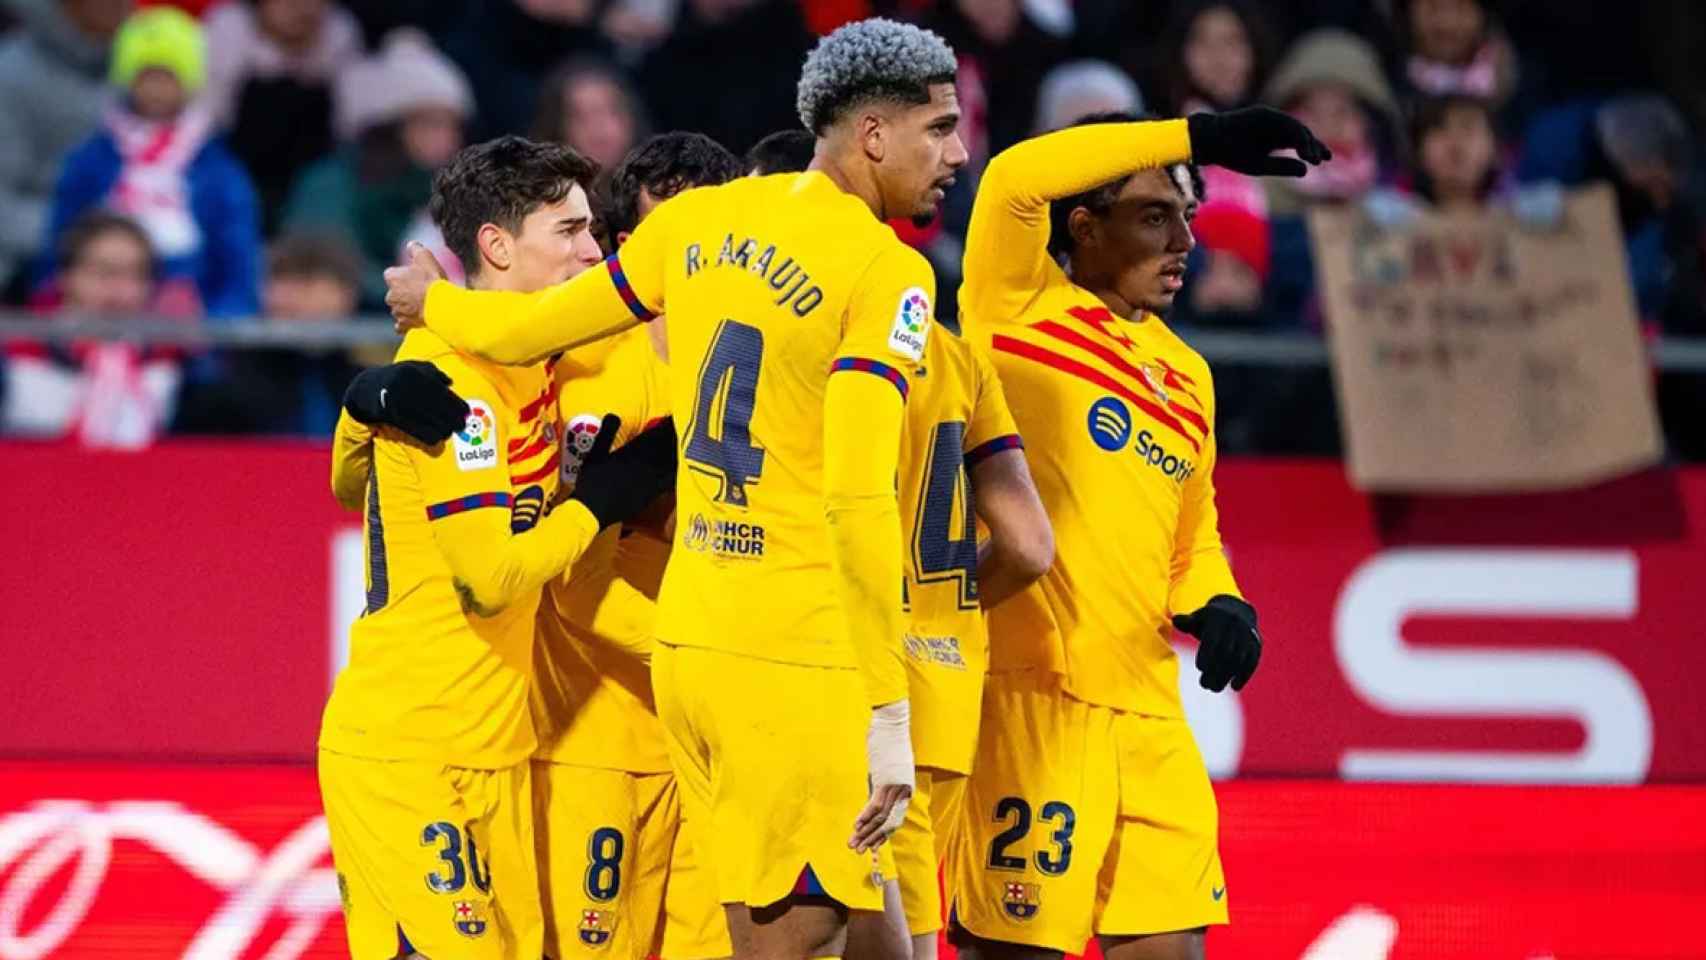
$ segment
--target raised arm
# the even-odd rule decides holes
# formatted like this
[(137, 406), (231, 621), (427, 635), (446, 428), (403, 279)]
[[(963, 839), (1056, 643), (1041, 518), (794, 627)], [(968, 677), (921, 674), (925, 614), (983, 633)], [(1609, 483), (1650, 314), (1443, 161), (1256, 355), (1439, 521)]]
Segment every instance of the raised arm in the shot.
[(1095, 124), (1067, 128), (1018, 143), (992, 158), (980, 180), (967, 235), (960, 298), (962, 312), (975, 322), (995, 322), (1018, 314), (1060, 269), (1048, 256), (1049, 204), (1141, 170), (1190, 160), (1191, 144), (1184, 119), (1127, 123)]
[[(1049, 204), (1145, 169), (1189, 161), (1222, 166), (1254, 176), (1303, 176), (1307, 165), (1326, 161), (1332, 154), (1295, 118), (1267, 107), (1252, 107), (1220, 114), (1198, 112), (1187, 119), (1096, 124), (1071, 127), (1018, 143), (992, 159), (980, 181), (967, 236), (960, 304), (972, 322), (996, 322), (1017, 315), (1060, 270), (1048, 256)], [(1299, 159), (1272, 155), (1279, 150), (1295, 150)]]

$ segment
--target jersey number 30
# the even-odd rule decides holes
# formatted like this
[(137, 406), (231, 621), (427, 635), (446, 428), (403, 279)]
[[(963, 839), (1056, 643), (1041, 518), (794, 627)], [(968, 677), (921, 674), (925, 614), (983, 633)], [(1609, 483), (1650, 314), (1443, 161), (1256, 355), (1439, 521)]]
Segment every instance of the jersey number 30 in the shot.
[(756, 327), (726, 319), (719, 324), (699, 374), (693, 421), (685, 453), (691, 469), (716, 477), (721, 483), (717, 501), (743, 507), (747, 505), (746, 485), (758, 479), (763, 469), (765, 452), (751, 443), (750, 429), (764, 344), (762, 332)]

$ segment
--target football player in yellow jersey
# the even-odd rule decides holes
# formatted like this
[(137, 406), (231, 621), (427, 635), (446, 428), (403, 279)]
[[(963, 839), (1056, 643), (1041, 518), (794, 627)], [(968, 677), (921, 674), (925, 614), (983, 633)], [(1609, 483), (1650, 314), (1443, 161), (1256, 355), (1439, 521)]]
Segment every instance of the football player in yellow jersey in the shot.
[[(681, 801), (651, 689), (649, 662), (656, 618), (655, 601), (671, 547), (663, 526), (670, 503), (660, 501), (656, 515), (604, 532), (565, 580), (553, 583), (541, 616), (533, 704), (541, 741), (534, 762), (535, 806), (547, 923), (546, 952), (551, 958), (707, 960), (731, 955), (727, 925), (707, 866), (681, 831)], [(648, 335), (656, 323), (570, 350), (558, 360), (559, 403), (571, 438), (585, 436), (609, 413), (620, 415), (626, 432), (670, 415), (667, 372)], [(609, 234), (619, 245), (659, 202), (686, 188), (727, 182), (741, 174), (739, 159), (701, 133), (658, 134), (634, 149), (611, 173), (601, 214)], [(582, 447), (565, 446), (565, 483), (571, 483)]]
[[(433, 364), (466, 400), (466, 422), (445, 442), (424, 446), (389, 428), (376, 432), (365, 486), (369, 605), (352, 629), (350, 662), (337, 679), (320, 735), (319, 776), (353, 958), (539, 956), (542, 925), (534, 859), (528, 757), (536, 743), (527, 701), (538, 588), (579, 556), (602, 528), (627, 518), (667, 486), (673, 472), (672, 439), (631, 444), (618, 456), (592, 451), (573, 496), (554, 510), (556, 411), (547, 402), (550, 376), (543, 365), (507, 369), (456, 352), (425, 330), (406, 336), (398, 359)], [(493, 289), (536, 288), (561, 278), (590, 243), (585, 185), (592, 166), (565, 148), (505, 138), (464, 150), (435, 181), (432, 214), (454, 250), (461, 252), (475, 283)]]
[[(924, 361), (912, 379), (900, 467), (900, 503), (905, 547), (906, 659), (917, 783), (904, 822), (892, 840), (912, 960), (933, 960), (943, 917), (938, 871), (959, 815), (977, 737), (976, 719), (988, 662), (983, 610), (1020, 591), (1044, 574), (1054, 555), (1051, 529), (1022, 454), (1022, 443), (988, 355), (953, 329), (938, 325), (927, 342)], [(991, 534), (979, 549), (978, 522)]]
[(687, 191), (661, 204), (606, 266), (536, 296), (469, 293), (432, 280), (430, 268), (420, 264), (388, 271), (389, 302), (403, 327), (425, 320), (452, 341), (493, 360), (520, 364), (626, 328), (667, 309), (672, 408), (683, 435), (676, 546), (660, 592), (654, 690), (699, 851), (715, 870), (737, 956), (809, 957), (841, 954), (849, 911), (879, 911), (892, 866), (881, 843), (901, 823), (913, 781), (900, 591), (901, 530), (894, 488), (909, 369), (921, 361), (930, 326), (933, 277), (923, 257), (901, 244), (882, 219), (931, 214), (966, 155), (956, 131), (953, 53), (938, 37), (893, 21), (867, 20), (842, 27), (815, 47), (803, 69), (798, 98), (802, 118), (820, 139), (812, 170)]
[[(971, 960), (1078, 953), (1094, 932), (1110, 960), (1201, 957), (1206, 926), (1227, 920), (1213, 791), (1180, 707), (1173, 630), (1197, 634), (1202, 684), (1213, 691), (1246, 683), (1261, 653), (1254, 609), (1240, 597), (1221, 545), (1212, 482), (1215, 449), (1213, 393), (1209, 367), (1161, 319), (1180, 288), (1201, 184), (1190, 162), (1223, 164), (1246, 173), (1298, 175), (1330, 154), (1302, 125), (1275, 110), (1255, 109), (1148, 124), (1110, 115), (1016, 145), (991, 161), (980, 184), (968, 235), (960, 303), (975, 338), (991, 347), (1057, 538), (1056, 563), (1040, 582), (990, 613), (991, 671), (963, 823), (946, 868), (958, 947)], [(1296, 149), (1302, 160), (1270, 156), (1284, 148)]]
[[(540, 606), (531, 703), (539, 739), (532, 770), (535, 832), (545, 919), (545, 954), (557, 960), (574, 956), (706, 960), (731, 954), (726, 924), (706, 870), (693, 858), (691, 844), (679, 837), (680, 801), (650, 689), (649, 666), (657, 592), (670, 547), (657, 525), (637, 521), (605, 529), (564, 577), (552, 580)], [(562, 414), (561, 483), (571, 490), (583, 459), (609, 414), (620, 419), (619, 447), (647, 424), (668, 416), (667, 373), (645, 330), (635, 329), (563, 353), (553, 364), (552, 400)], [(702, 134), (676, 132), (651, 137), (612, 171), (603, 213), (604, 227), (619, 243), (662, 200), (685, 188), (725, 182), (741, 174), (739, 159)], [(427, 380), (368, 419), (398, 425), (422, 421), (460, 400), (441, 381)], [(382, 371), (368, 371), (350, 393), (359, 408), (370, 406)], [(590, 262), (583, 255), (570, 265), (576, 274)], [(366, 469), (353, 455), (347, 473)]]
[[(1022, 443), (987, 353), (961, 336), (958, 326), (945, 323), (930, 336), (909, 397), (900, 464), (900, 505), (905, 547), (903, 595), (909, 620), (905, 646), (917, 782), (904, 821), (892, 838), (900, 899), (900, 916), (850, 927), (849, 957), (864, 958), (900, 954), (905, 948), (894, 943), (901, 928), (911, 935), (911, 960), (934, 960), (943, 918), (938, 871), (953, 829), (958, 825), (965, 778), (976, 746), (976, 722), (987, 663), (987, 641), (982, 612), (1039, 579), (1053, 560), (1052, 532), (1021, 452)], [(761, 140), (746, 157), (754, 175), (806, 170), (814, 144), (811, 134), (802, 130), (777, 132)], [(798, 156), (799, 138), (805, 138), (805, 156)], [(979, 522), (990, 535), (979, 543)]]

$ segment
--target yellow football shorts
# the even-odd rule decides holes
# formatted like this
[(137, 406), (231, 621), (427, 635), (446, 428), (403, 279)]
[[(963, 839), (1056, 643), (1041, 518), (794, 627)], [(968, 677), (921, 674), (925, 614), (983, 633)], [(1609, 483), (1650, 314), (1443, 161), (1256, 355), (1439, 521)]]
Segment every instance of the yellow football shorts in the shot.
[(954, 826), (960, 822), (966, 782), (965, 775), (920, 766), (916, 772), (915, 788), (902, 826), (890, 839), (908, 931), (914, 936), (936, 932), (943, 927), (943, 911), (939, 869), (944, 860)]
[(870, 714), (856, 670), (788, 664), (696, 647), (677, 647), (659, 643), (652, 658), (653, 689), (698, 858), (712, 869), (719, 902), (763, 907), (795, 894), (825, 895), (854, 910), (883, 910), (883, 879), (895, 877), (893, 858), (886, 843), (874, 855), (857, 853), (847, 846), (854, 822), (869, 796), (866, 739)]
[(1217, 840), (1218, 812), (1206, 769), (1186, 721), (1123, 712), (1074, 700), (1046, 673), (991, 674), (985, 689), (978, 757), (968, 781), (961, 831), (952, 840), (944, 875), (956, 924), (979, 938), (1080, 953), (1091, 935), (1144, 935), (1227, 923), (1228, 905)]
[(673, 773), (642, 774), (534, 760), (533, 765), (533, 807), (545, 924), (545, 955), (558, 960), (575, 957), (641, 960), (656, 955), (668, 960), (708, 960), (732, 955), (725, 919), (708, 872), (698, 866), (682, 826), (680, 796)]
[(387, 761), (357, 758), (322, 750), (318, 754), (319, 781), (344, 910), (351, 956), (356, 960), (385, 960), (414, 951), (431, 958), (504, 958), (541, 956), (543, 929), (531, 826), (530, 774), (527, 761), (502, 770), (474, 770), (421, 761)]

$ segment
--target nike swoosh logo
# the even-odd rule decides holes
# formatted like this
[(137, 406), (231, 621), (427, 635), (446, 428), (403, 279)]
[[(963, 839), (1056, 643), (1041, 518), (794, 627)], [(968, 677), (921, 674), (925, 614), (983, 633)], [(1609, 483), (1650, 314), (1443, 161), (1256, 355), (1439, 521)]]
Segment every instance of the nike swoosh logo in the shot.
[(1215, 901), (1220, 901), (1224, 896), (1226, 891), (1225, 887), (1211, 889), (1212, 896)]
[(382, 388), (379, 395), (379, 404), (382, 408), (385, 406), (386, 396), (388, 388)]

